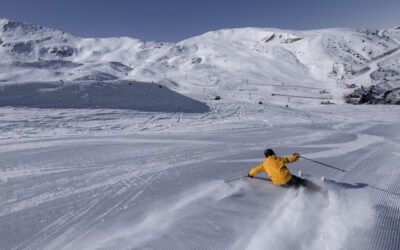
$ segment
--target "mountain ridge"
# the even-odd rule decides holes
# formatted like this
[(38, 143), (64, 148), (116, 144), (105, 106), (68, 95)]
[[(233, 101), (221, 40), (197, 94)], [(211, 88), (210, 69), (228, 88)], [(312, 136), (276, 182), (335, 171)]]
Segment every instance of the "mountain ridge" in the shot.
[[(267, 90), (265, 86), (277, 84), (296, 85), (329, 89), (336, 99), (340, 99), (346, 91), (343, 86), (350, 83), (367, 86), (385, 81), (390, 77), (396, 80), (400, 73), (400, 64), (398, 50), (400, 46), (400, 30), (396, 29), (371, 30), (367, 29), (335, 28), (299, 31), (270, 28), (254, 28), (250, 27), (212, 31), (176, 42), (143, 41), (139, 39), (126, 37), (92, 38), (81, 38), (61, 31), (7, 19), (0, 19), (0, 54), (3, 58), (0, 62), (0, 82), (50, 81), (109, 80), (132, 80), (163, 83), (181, 93), (198, 96), (207, 89), (211, 92), (226, 92), (244, 89), (256, 91), (263, 95), (270, 94), (271, 90)], [(386, 58), (391, 59), (389, 63), (384, 64)], [(257, 85), (265, 85), (261, 88), (253, 87)], [(379, 60), (380, 64), (373, 62)], [(54, 67), (55, 61), (58, 66)]]

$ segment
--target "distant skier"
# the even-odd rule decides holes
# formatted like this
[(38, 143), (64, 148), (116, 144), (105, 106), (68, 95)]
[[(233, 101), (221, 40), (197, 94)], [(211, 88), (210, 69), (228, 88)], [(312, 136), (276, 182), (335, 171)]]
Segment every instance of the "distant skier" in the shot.
[(298, 187), (303, 186), (309, 188), (313, 190), (320, 190), (320, 188), (311, 182), (291, 174), (289, 170), (284, 163), (290, 163), (294, 162), (298, 160), (300, 156), (299, 154), (295, 153), (290, 157), (277, 157), (272, 149), (265, 149), (264, 153), (266, 160), (258, 166), (254, 168), (248, 173), (248, 177), (253, 177), (258, 174), (264, 171), (266, 172), (273, 183), (277, 185), (281, 185), (298, 188)]

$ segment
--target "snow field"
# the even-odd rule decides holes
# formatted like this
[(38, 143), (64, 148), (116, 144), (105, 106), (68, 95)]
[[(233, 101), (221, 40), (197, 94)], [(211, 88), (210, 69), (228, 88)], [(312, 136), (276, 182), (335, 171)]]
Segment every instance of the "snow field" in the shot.
[[(260, 106), (242, 103), (240, 107), (222, 102), (213, 107), (209, 114), (178, 114), (152, 113), (118, 110), (51, 110), (2, 108), (0, 155), (1, 176), (6, 176), (0, 183), (1, 196), (0, 223), (5, 226), (0, 229), (1, 248), (10, 249), (186, 249), (190, 248), (215, 249), (262, 249), (269, 246), (285, 249), (295, 246), (301, 249), (375, 249), (382, 245), (385, 250), (398, 245), (395, 210), (399, 180), (396, 170), (398, 139), (398, 119), (395, 106), (356, 107), (338, 106), (315, 108), (289, 109), (271, 105), (261, 112), (256, 111)], [(248, 170), (263, 161), (263, 149), (272, 146), (280, 156), (297, 152), (349, 171), (345, 174), (302, 160), (288, 166), (293, 173), (301, 169), (306, 177), (318, 183), (319, 176), (324, 175), (328, 179), (323, 188), (328, 190), (328, 204), (323, 196), (305, 193), (302, 189), (295, 198), (288, 190), (274, 186), (270, 181), (256, 179), (227, 183), (221, 181), (247, 174)], [(369, 185), (387, 190), (392, 193), (381, 192)]]
[[(0, 185), (0, 249), (339, 249), (400, 249), (398, 199), (400, 187), (398, 164), (400, 122), (397, 107), (381, 106), (318, 105), (325, 98), (341, 104), (345, 83), (369, 84), (381, 82), (387, 76), (393, 77), (384, 86), (396, 86), (399, 39), (398, 29), (375, 31), (363, 29), (337, 29), (302, 31), (250, 28), (214, 31), (176, 43), (147, 42), (129, 38), (83, 39), (58, 31), (0, 19)], [(327, 182), (321, 184), (329, 195), (311, 194), (301, 188), (297, 196), (290, 190), (274, 186), (270, 181), (257, 179), (226, 183), (222, 181), (246, 175), (249, 170), (263, 161), (263, 149), (271, 147), (280, 155), (290, 155), (294, 152), (348, 170), (342, 173), (302, 160), (288, 166), (293, 173), (302, 170), (305, 177), (317, 183), (320, 176), (326, 176)], [(213, 100), (216, 95), (223, 97), (220, 101)]]
[[(332, 101), (341, 104), (343, 95), (352, 91), (344, 88), (345, 84), (353, 83), (366, 86), (388, 80), (396, 80), (399, 74), (399, 54), (398, 29), (388, 29), (380, 31), (364, 29), (333, 29), (302, 31), (256, 28), (231, 29), (214, 31), (176, 43), (142, 41), (128, 37), (95, 39), (75, 37), (69, 34), (33, 25), (1, 19), (0, 28), (0, 53), (3, 57), (0, 61), (0, 82), (8, 83), (62, 81), (66, 82), (123, 80), (160, 83), (180, 93), (201, 101), (205, 97), (200, 95), (206, 89), (213, 94), (209, 98), (219, 95), (225, 98), (228, 91), (238, 91), (246, 89), (254, 96), (268, 97), (277, 92), (268, 90), (264, 86), (284, 84), (290, 88), (283, 88), (277, 93), (317, 98), (321, 97), (320, 93), (302, 88), (293, 89), (289, 87), (300, 86), (327, 90)], [(292, 98), (291, 102), (303, 102), (314, 105), (321, 102), (300, 98)], [(266, 103), (286, 102), (279, 97), (264, 99)], [(241, 100), (236, 95), (236, 101)]]
[[(177, 195), (173, 195), (167, 200), (162, 198), (153, 202), (152, 206), (138, 223), (126, 222), (121, 222), (106, 229), (102, 232), (97, 233), (84, 241), (77, 243), (76, 247), (88, 249), (116, 249), (128, 247), (130, 248), (139, 248), (144, 245), (148, 244), (157, 239), (161, 236), (166, 234), (174, 228), (174, 224), (191, 217), (195, 216), (201, 212), (201, 208), (208, 207), (209, 205), (234, 194), (237, 189), (224, 184), (221, 180), (201, 184), (194, 187)], [(75, 248), (70, 246), (68, 248)]]
[(268, 247), (276, 249), (340, 249), (345, 248), (345, 244), (348, 237), (358, 230), (372, 227), (375, 220), (375, 212), (373, 208), (373, 204), (366, 193), (361, 191), (345, 191), (333, 188), (329, 188), (326, 196), (322, 194), (309, 194), (305, 190), (301, 189), (298, 196), (294, 198), (290, 192), (287, 192), (283, 199), (276, 204), (270, 214), (264, 218), (264, 222), (250, 242), (247, 249), (264, 249)]

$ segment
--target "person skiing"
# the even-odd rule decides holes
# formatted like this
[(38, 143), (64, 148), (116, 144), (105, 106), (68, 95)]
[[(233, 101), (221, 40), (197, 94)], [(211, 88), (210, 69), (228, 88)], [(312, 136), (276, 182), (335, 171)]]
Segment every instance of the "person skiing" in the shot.
[(272, 149), (266, 149), (264, 152), (266, 159), (265, 161), (256, 167), (250, 170), (247, 177), (253, 177), (261, 172), (265, 171), (274, 184), (279, 185), (283, 185), (285, 186), (298, 188), (299, 186), (310, 187), (314, 190), (314, 185), (310, 182), (297, 176), (291, 174), (289, 170), (285, 164), (288, 163), (292, 163), (296, 161), (300, 158), (299, 154), (295, 153), (290, 157), (277, 157)]

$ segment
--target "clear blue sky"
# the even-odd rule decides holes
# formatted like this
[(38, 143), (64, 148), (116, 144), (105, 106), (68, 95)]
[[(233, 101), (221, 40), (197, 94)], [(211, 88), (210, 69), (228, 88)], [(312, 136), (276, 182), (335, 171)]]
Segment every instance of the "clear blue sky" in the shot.
[(332, 27), (353, 27), (386, 28), (400, 25), (400, 0), (296, 0), (152, 0), (12, 0), (0, 0), (0, 17), (21, 21), (57, 29), (83, 37), (129, 36), (145, 40), (172, 41), (178, 41), (213, 30), (224, 28), (249, 27), (271, 27), (289, 29), (314, 29)]

